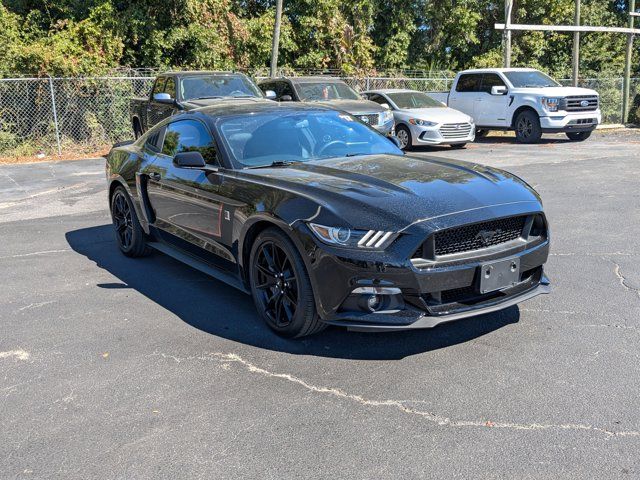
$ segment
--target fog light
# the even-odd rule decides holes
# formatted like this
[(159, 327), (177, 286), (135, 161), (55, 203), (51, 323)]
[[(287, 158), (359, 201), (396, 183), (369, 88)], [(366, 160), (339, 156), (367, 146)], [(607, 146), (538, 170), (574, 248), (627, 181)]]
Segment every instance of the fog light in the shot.
[(378, 295), (370, 295), (367, 299), (367, 306), (370, 311), (374, 312), (378, 310), (380, 308), (381, 304), (381, 297)]

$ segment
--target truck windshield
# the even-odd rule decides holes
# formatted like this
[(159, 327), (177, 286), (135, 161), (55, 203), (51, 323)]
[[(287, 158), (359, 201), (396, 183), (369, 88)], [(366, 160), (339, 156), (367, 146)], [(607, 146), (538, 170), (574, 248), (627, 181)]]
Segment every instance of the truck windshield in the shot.
[(550, 77), (539, 71), (512, 71), (504, 73), (512, 85), (516, 88), (529, 88), (552, 87), (562, 86)]
[(263, 97), (261, 91), (246, 77), (239, 75), (198, 75), (196, 76), (188, 76), (181, 79), (180, 86), (180, 91), (182, 100), (225, 97)]
[(255, 168), (267, 166), (279, 166), (322, 159), (361, 155), (384, 154), (403, 155), (402, 151), (387, 138), (350, 115), (336, 111), (298, 111), (285, 110), (254, 113), (241, 116), (221, 117), (217, 123), (217, 127), (232, 157), (233, 163), (240, 168)]
[(395, 93), (388, 93), (387, 95), (399, 109), (408, 109), (431, 108), (441, 108), (445, 106), (442, 103), (421, 92), (399, 92)]
[(361, 100), (361, 97), (352, 89), (346, 84), (339, 82), (308, 82), (303, 83), (299, 83), (296, 85), (301, 101), (319, 101), (337, 99)]

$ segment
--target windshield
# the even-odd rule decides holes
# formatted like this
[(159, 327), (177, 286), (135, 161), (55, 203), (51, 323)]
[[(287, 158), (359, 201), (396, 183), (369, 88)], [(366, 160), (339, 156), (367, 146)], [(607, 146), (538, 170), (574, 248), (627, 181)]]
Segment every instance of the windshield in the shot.
[(361, 97), (352, 89), (344, 83), (338, 82), (305, 82), (303, 83), (297, 83), (296, 86), (299, 96), (302, 101), (317, 101), (341, 99), (356, 100), (361, 100)]
[(387, 95), (399, 109), (437, 108), (441, 108), (445, 106), (442, 103), (421, 92), (399, 92), (397, 93), (388, 93)]
[(180, 83), (180, 88), (181, 98), (184, 100), (206, 98), (229, 97), (263, 97), (261, 91), (246, 77), (239, 75), (235, 76), (225, 75), (199, 75), (184, 77)]
[(320, 159), (360, 155), (383, 154), (404, 155), (389, 139), (363, 124), (349, 114), (333, 111), (310, 112), (286, 111), (272, 111), (243, 116), (222, 117), (217, 124), (222, 137), (235, 163), (241, 168), (267, 166), (277, 162), (306, 162)]
[(516, 88), (526, 88), (549, 87), (555, 87), (560, 86), (560, 84), (542, 72), (536, 71), (513, 71), (504, 73), (512, 85)]

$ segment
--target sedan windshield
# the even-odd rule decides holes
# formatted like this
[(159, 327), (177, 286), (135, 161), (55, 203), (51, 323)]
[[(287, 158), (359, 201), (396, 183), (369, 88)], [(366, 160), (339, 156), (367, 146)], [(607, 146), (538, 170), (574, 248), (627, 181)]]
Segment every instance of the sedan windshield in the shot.
[(341, 99), (356, 100), (361, 100), (361, 97), (352, 89), (344, 83), (338, 82), (305, 82), (296, 84), (296, 88), (302, 101), (317, 101)]
[(512, 71), (504, 73), (512, 85), (516, 88), (529, 88), (552, 87), (560, 86), (561, 85), (550, 77), (539, 71)]
[(441, 108), (445, 106), (442, 103), (421, 92), (398, 92), (396, 93), (388, 93), (387, 95), (399, 109), (437, 108)]
[(200, 75), (184, 77), (180, 83), (181, 96), (182, 100), (227, 97), (263, 97), (261, 91), (247, 78), (243, 76), (217, 75)]
[(217, 123), (220, 132), (237, 167), (241, 168), (284, 165), (294, 162), (306, 162), (320, 159), (361, 155), (384, 154), (403, 155), (402, 151), (398, 148), (390, 140), (348, 114), (335, 111), (305, 112), (289, 111), (272, 111), (243, 116), (222, 117)]

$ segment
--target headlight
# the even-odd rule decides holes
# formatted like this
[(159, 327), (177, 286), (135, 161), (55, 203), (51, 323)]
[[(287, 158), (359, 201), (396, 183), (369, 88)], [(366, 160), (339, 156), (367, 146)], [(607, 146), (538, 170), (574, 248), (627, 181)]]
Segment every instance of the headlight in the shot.
[(427, 127), (432, 127), (438, 125), (436, 124), (438, 123), (420, 119), (413, 119), (413, 118), (408, 120), (410, 124), (415, 125), (417, 125)]
[(558, 108), (560, 100), (559, 98), (551, 97), (543, 97), (541, 100), (542, 104), (548, 111), (553, 112), (559, 111), (558, 110)]
[(475, 122), (473, 118), (471, 117), (470, 116), (469, 123), (472, 125), (474, 125)]
[(356, 230), (344, 227), (330, 227), (312, 223), (308, 223), (309, 227), (319, 240), (325, 243), (337, 246), (354, 247), (372, 249), (378, 249), (386, 247), (397, 236), (392, 232), (369, 230)]
[(382, 114), (382, 124), (385, 124), (393, 120), (394, 119), (393, 112), (390, 110), (385, 110)]

